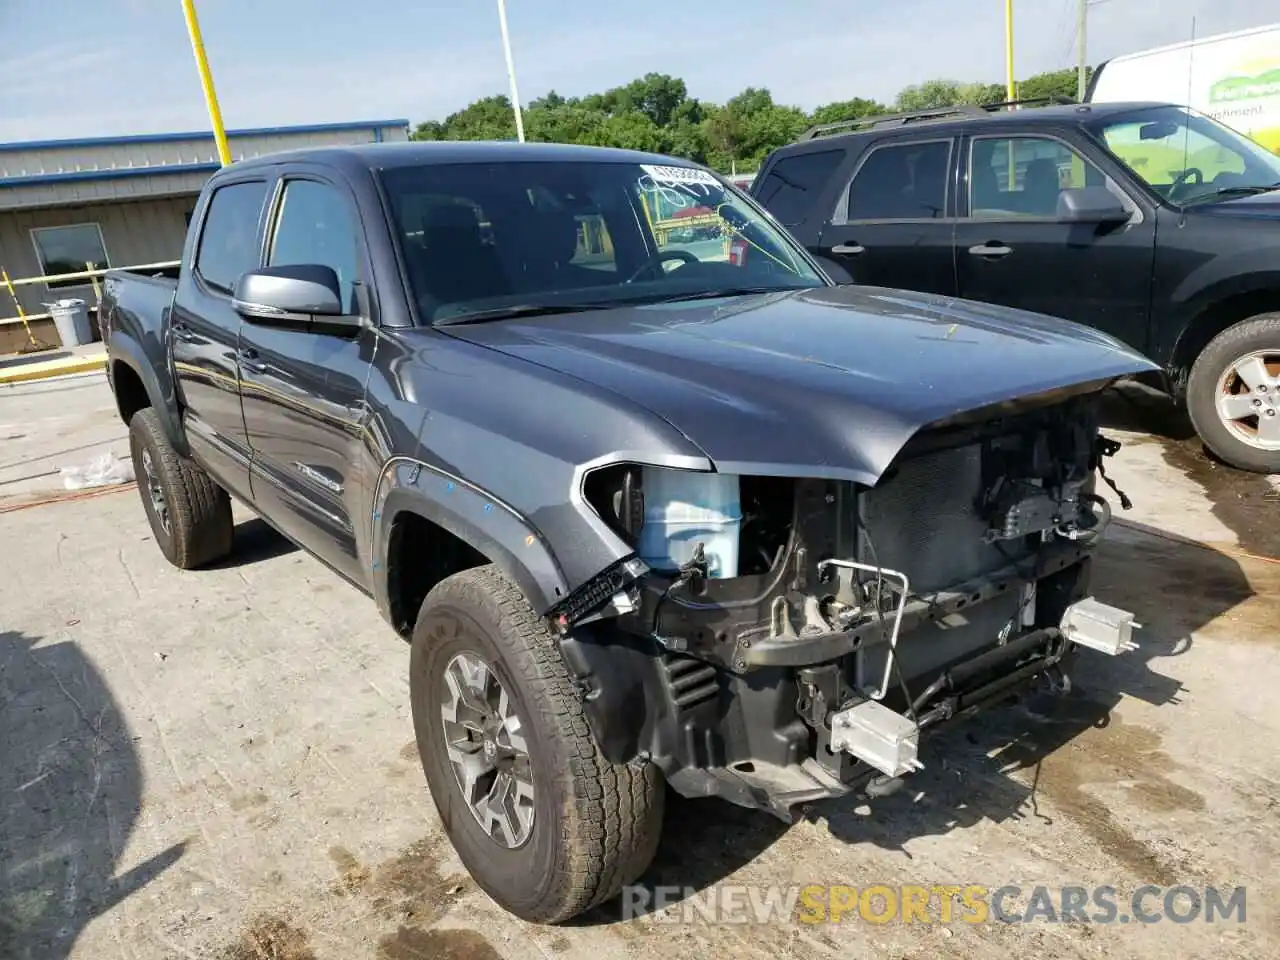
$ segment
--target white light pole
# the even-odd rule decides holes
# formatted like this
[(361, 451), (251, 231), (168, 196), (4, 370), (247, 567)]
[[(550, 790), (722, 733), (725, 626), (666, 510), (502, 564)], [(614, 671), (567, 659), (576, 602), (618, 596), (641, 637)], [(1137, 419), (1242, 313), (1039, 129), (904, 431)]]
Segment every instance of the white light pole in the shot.
[(1078, 60), (1077, 101), (1084, 102), (1087, 90), (1087, 45), (1088, 7), (1098, 5), (1106, 0), (1078, 0), (1078, 21), (1077, 25), (1078, 43)]
[(505, 0), (497, 0), (498, 9), (504, 53), (510, 86), (511, 97), (516, 127), (518, 141), (525, 142), (522, 114), (510, 41), (507, 21)]

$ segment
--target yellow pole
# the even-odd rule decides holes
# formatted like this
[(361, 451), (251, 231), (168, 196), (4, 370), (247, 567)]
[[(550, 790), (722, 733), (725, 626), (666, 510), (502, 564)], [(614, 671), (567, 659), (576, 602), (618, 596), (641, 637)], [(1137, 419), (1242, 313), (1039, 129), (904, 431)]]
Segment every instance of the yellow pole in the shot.
[(38, 348), (43, 346), (34, 335), (32, 331), (21, 302), (18, 297), (13, 284), (4, 267), (0, 266), (0, 280), (7, 289), (17, 309), (19, 318), (29, 339), (29, 347)]
[[(1013, 0), (1005, 0), (1007, 99), (1010, 103), (1016, 99), (1014, 71)], [(1014, 154), (1013, 139), (1007, 141), (1008, 157), (1008, 180), (1007, 189), (1012, 192), (1015, 188), (1016, 166)]]
[(211, 122), (220, 160), (223, 166), (230, 164), (232, 160), (208, 62), (194, 6), (193, 0), (182, 0), (184, 14)]
[(1016, 99), (1014, 71), (1014, 45), (1013, 22), (1013, 0), (1005, 0), (1006, 40), (1007, 95), (1007, 100), (1012, 101)]

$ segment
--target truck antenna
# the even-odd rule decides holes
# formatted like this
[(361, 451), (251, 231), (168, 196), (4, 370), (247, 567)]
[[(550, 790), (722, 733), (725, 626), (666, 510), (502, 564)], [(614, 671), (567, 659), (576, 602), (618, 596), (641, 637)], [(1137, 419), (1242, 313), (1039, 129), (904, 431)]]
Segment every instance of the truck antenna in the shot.
[[(1187, 108), (1189, 112), (1192, 108), (1191, 103), (1194, 86), (1193, 78), (1196, 26), (1196, 18), (1193, 14), (1191, 21), (1191, 31), (1190, 44), (1188, 48), (1188, 69)], [(1185, 176), (1189, 159), (1189, 143), (1190, 127), (1188, 122), (1184, 130), (1184, 149), (1183, 176)]]

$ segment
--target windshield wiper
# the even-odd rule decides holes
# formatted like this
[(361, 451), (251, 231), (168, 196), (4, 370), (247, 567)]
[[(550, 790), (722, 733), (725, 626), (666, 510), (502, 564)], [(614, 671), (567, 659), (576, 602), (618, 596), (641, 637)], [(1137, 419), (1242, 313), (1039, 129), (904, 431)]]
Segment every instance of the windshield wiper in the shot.
[(1268, 192), (1280, 189), (1280, 182), (1267, 185), (1236, 185), (1219, 188), (1207, 195), (1202, 195), (1199, 199), (1206, 199), (1212, 197), (1216, 197), (1236, 195), (1250, 195)]
[(763, 286), (749, 287), (728, 287), (671, 296), (662, 297), (652, 302), (659, 303), (669, 303), (701, 300), (766, 293), (781, 292), (794, 289), (805, 289), (801, 288)]
[(572, 303), (570, 304), (519, 304), (474, 311), (453, 315), (435, 322), (435, 326), (459, 325), (525, 317), (561, 314), (567, 314), (612, 308), (614, 304), (602, 303)]

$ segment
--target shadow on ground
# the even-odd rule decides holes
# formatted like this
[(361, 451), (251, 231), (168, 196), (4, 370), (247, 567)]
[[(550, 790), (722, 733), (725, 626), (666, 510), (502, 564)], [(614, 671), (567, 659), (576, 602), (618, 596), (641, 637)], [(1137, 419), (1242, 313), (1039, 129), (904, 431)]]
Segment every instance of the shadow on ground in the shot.
[(71, 351), (54, 349), (41, 349), (25, 353), (0, 356), (0, 370), (20, 367), (27, 364), (62, 359), (72, 356)]
[(208, 569), (226, 569), (245, 566), (267, 561), (297, 551), (297, 546), (260, 518), (254, 517), (237, 525), (234, 534), (234, 549), (228, 557), (213, 565)]
[(10, 631), (0, 631), (0, 955), (7, 960), (62, 960), (68, 956), (85, 925), (148, 883), (184, 854), (180, 843), (119, 874), (120, 856), (138, 817), (142, 796), (142, 775), (135, 743), (102, 676), (72, 641), (36, 646), (38, 639)]
[(1197, 436), (1183, 405), (1175, 403), (1171, 398), (1139, 384), (1123, 384), (1104, 392), (1101, 425), (1115, 429), (1147, 434), (1179, 442), (1191, 441)]
[(1106, 392), (1103, 410), (1103, 427), (1151, 435), (1166, 463), (1202, 487), (1216, 518), (1232, 531), (1244, 549), (1273, 558), (1280, 558), (1280, 526), (1275, 519), (1280, 510), (1280, 489), (1261, 475), (1233, 468), (1216, 457), (1200, 441), (1183, 407), (1146, 388), (1135, 385), (1125, 385)]

